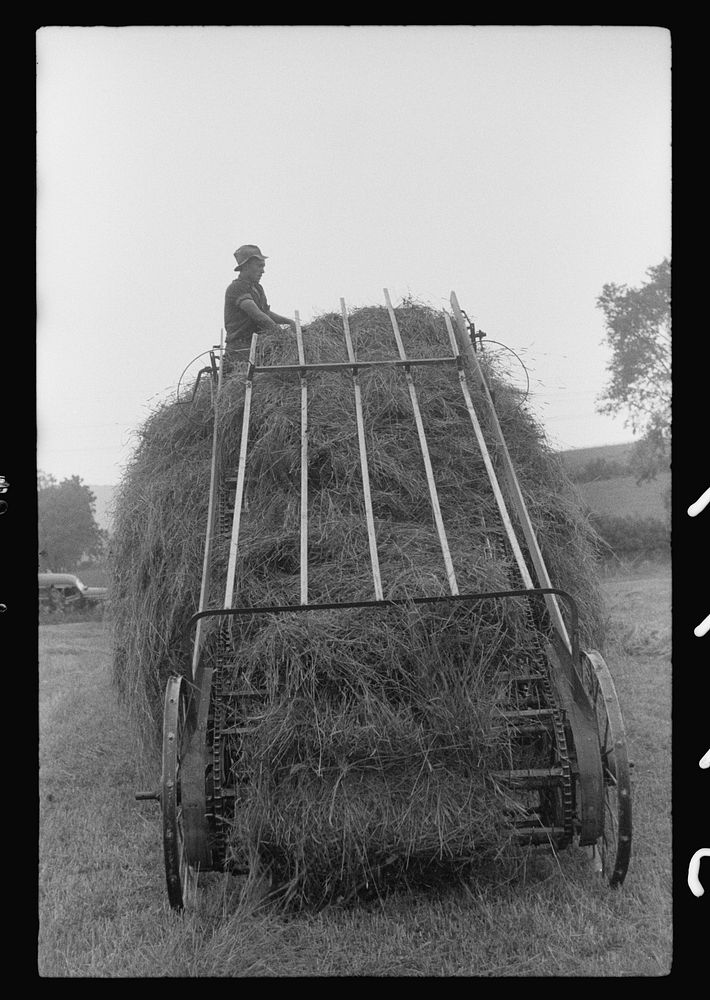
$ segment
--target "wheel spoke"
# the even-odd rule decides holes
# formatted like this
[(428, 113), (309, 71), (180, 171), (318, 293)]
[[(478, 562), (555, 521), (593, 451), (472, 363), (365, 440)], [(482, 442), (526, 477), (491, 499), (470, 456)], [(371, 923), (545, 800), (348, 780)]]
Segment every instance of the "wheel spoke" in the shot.
[(604, 761), (603, 765), (604, 769), (605, 784), (617, 789), (618, 783), (615, 774), (609, 769), (608, 765)]

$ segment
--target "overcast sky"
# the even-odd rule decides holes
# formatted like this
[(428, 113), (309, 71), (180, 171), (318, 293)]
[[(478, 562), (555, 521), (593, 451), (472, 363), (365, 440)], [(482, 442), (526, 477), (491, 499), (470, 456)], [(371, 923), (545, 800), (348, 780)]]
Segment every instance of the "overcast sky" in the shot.
[(167, 397), (190, 360), (220, 341), (225, 288), (234, 277), (232, 252), (242, 243), (257, 243), (269, 257), (263, 283), (274, 310), (307, 319), (338, 308), (341, 295), (350, 307), (383, 303), (383, 286), (395, 302), (407, 294), (443, 309), (452, 288), (475, 324), (522, 356), (530, 373), (533, 404), (553, 447), (572, 448), (630, 441), (633, 436), (622, 420), (596, 415), (595, 402), (607, 379), (603, 315), (594, 305), (606, 282), (638, 286), (671, 250), (671, 40), (668, 30), (652, 26), (46, 27), (37, 33), (37, 297), (37, 466), (60, 479), (76, 474), (89, 484), (116, 484), (135, 444), (134, 433), (160, 399)]

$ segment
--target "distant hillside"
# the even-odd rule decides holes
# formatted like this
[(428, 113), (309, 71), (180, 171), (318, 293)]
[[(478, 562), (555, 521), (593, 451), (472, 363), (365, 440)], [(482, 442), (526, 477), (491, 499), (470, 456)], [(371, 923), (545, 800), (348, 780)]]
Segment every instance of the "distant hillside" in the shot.
[(577, 489), (593, 514), (612, 516), (630, 516), (644, 518), (652, 517), (663, 520), (666, 515), (664, 496), (671, 483), (671, 472), (659, 473), (654, 480), (638, 484), (633, 476), (621, 476), (595, 482), (577, 484)]
[[(671, 484), (671, 472), (660, 472), (654, 480), (638, 484), (632, 474), (624, 474), (601, 478), (595, 477), (588, 481), (577, 481), (576, 486), (584, 501), (594, 514), (606, 516), (626, 516), (665, 519), (666, 515), (664, 497)], [(627, 470), (628, 462), (635, 443), (631, 443), (574, 449), (559, 452), (567, 472), (572, 478), (589, 464), (603, 460)]]
[(603, 459), (609, 462), (614, 462), (625, 466), (628, 462), (632, 450), (634, 446), (634, 442), (629, 443), (582, 448), (566, 450), (559, 453), (565, 464), (566, 470), (570, 473), (594, 460)]

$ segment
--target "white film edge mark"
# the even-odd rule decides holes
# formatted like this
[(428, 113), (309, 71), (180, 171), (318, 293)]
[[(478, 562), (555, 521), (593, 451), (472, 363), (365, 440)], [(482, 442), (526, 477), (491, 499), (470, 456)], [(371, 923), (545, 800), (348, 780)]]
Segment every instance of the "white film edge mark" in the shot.
[[(710, 488), (708, 488), (697, 501), (690, 505), (687, 511), (689, 516), (694, 517), (703, 511), (710, 501)], [(710, 614), (693, 630), (696, 637), (703, 637), (710, 629)]]
[(710, 848), (705, 848), (695, 852), (692, 857), (689, 864), (687, 880), (690, 889), (697, 898), (704, 894), (704, 888), (700, 880), (699, 875), (700, 862), (703, 857), (710, 857)]
[[(710, 856), (710, 849), (700, 849), (694, 853), (689, 864), (688, 875), (688, 884), (695, 897), (703, 896), (704, 890), (699, 878), (700, 859)], [(703, 511), (710, 501), (710, 487), (701, 496), (698, 500), (689, 507), (687, 512), (689, 516), (694, 517)], [(710, 614), (700, 625), (695, 628), (694, 634), (699, 637), (706, 633), (710, 627)], [(710, 768), (710, 750), (708, 750), (699, 761), (699, 766), (704, 769)]]
[(710, 488), (708, 488), (697, 501), (690, 505), (687, 511), (689, 516), (694, 517), (701, 513), (710, 502)]

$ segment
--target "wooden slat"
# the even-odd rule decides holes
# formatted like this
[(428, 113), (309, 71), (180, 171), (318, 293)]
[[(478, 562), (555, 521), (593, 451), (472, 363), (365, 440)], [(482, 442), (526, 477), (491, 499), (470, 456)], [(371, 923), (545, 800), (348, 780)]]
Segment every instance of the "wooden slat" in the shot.
[(258, 334), (254, 333), (252, 338), (249, 357), (249, 366), (245, 387), (245, 395), (235, 496), (234, 509), (225, 594), (224, 608), (232, 608), (241, 515), (244, 489), (247, 445), (253, 383), (252, 378)]
[[(213, 428), (211, 462), (208, 510), (200, 596), (198, 606), (198, 611), (204, 611), (207, 602), (210, 577), (210, 568), (212, 545), (214, 536), (215, 512), (217, 498), (218, 466), (217, 458), (218, 450), (218, 409), (222, 379), (222, 360), (224, 331), (221, 331), (220, 342), (220, 361), (216, 397), (213, 393), (214, 424)], [(199, 619), (196, 626), (191, 667), (193, 680), (196, 676), (201, 649), (202, 635), (202, 619)]]
[[(516, 512), (527, 543), (533, 565), (541, 588), (553, 588), (537, 539), (497, 415), (489, 389), (467, 331), (465, 322), (455, 292), (451, 291), (450, 300), (456, 323), (456, 335), (463, 354), (471, 364), (482, 389), (491, 419), (492, 428), (497, 442), (505, 476)], [(564, 622), (556, 595), (545, 595), (545, 601), (552, 621), (567, 648), (571, 651), (571, 642)]]
[[(366, 446), (360, 384), (357, 368), (353, 372), (353, 381), (355, 401), (356, 417), (365, 510), (374, 587), (376, 600), (382, 600), (383, 595), (374, 524)], [(354, 363), (355, 358), (345, 301), (342, 297), (340, 301), (344, 327), (344, 332), (349, 360)]]
[[(300, 598), (302, 606), (308, 603), (308, 391), (306, 374), (302, 371), (301, 378), (301, 500), (300, 523)], [(295, 318), (299, 364), (305, 367), (305, 356), (299, 312), (295, 311)]]
[[(427, 479), (434, 518), (438, 534), (450, 589), (452, 595), (457, 595), (459, 592), (443, 521), (427, 442), (414, 383), (410, 371), (405, 367), (406, 378), (418, 433)], [(386, 303), (401, 360), (407, 362), (407, 358), (396, 318), (386, 287), (384, 293)]]
[[(527, 566), (510, 518), (505, 502), (475, 410), (463, 369), (459, 369), (459, 379), (466, 406), (474, 431), (504, 527), (507, 536), (509, 541), (525, 587), (532, 590), (534, 585)], [(446, 325), (454, 354), (459, 356), (459, 350), (454, 331), (448, 314), (444, 313)]]

